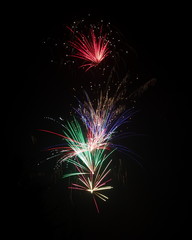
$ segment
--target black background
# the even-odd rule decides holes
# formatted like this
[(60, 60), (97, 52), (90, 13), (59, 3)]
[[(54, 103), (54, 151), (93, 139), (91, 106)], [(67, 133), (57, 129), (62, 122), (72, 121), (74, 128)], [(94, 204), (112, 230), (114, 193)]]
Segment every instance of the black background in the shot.
[[(187, 82), (181, 70), (183, 62), (182, 53), (185, 40), (185, 19), (180, 16), (186, 12), (178, 6), (174, 8), (165, 5), (147, 6), (139, 6), (133, 7), (129, 4), (115, 2), (105, 5), (95, 2), (94, 7), (84, 4), (78, 6), (74, 3), (57, 6), (41, 6), (35, 5), (21, 6), (9, 11), (8, 42), (10, 52), (8, 63), (9, 67), (7, 73), (8, 79), (5, 83), (3, 92), (7, 92), (4, 102), (6, 111), (4, 128), (6, 144), (5, 156), (8, 166), (5, 171), (7, 186), (6, 214), (7, 232), (21, 239), (91, 239), (174, 239), (179, 236), (182, 240), (188, 233), (188, 194), (187, 167), (190, 161), (185, 155), (186, 124), (184, 119), (188, 108)], [(136, 50), (144, 69), (150, 69), (150, 76), (157, 78), (157, 84), (146, 93), (140, 100), (138, 106), (141, 110), (135, 120), (134, 128), (146, 134), (145, 138), (137, 137), (127, 141), (135, 152), (141, 155), (144, 168), (140, 168), (136, 163), (130, 161), (126, 163), (128, 179), (126, 184), (120, 184), (114, 183), (115, 189), (111, 192), (109, 201), (105, 204), (101, 203), (101, 213), (97, 214), (91, 201), (87, 196), (75, 193), (72, 199), (62, 180), (54, 182), (48, 166), (46, 164), (46, 176), (40, 176), (34, 175), (34, 165), (39, 155), (40, 145), (46, 146), (50, 142), (39, 137), (34, 145), (32, 139), (35, 129), (42, 126), (41, 118), (48, 115), (54, 117), (63, 110), (63, 116), (68, 112), (71, 93), (71, 89), (77, 82), (63, 80), (64, 74), (59, 66), (48, 63), (49, 57), (44, 49), (42, 52), (42, 41), (58, 29), (63, 24), (68, 24), (76, 17), (86, 16), (89, 12), (101, 18), (107, 18), (118, 27)]]

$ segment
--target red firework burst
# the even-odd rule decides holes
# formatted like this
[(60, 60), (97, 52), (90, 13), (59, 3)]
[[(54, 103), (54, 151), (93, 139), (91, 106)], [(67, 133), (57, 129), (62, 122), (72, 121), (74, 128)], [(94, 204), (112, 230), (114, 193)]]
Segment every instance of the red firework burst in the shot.
[[(78, 32), (78, 37), (76, 34), (75, 39), (72, 43), (72, 41), (69, 42), (71, 46), (77, 50), (77, 52), (73, 55), (70, 56), (74, 57), (85, 60), (87, 63), (84, 64), (79, 67), (87, 67), (86, 70), (87, 71), (91, 68), (96, 66), (108, 56), (110, 52), (108, 46), (109, 42), (106, 38), (106, 34), (102, 35), (102, 29), (101, 27), (99, 36), (96, 36), (94, 29), (90, 29), (90, 34), (87, 38), (84, 34)], [(73, 30), (69, 29), (73, 32), (74, 34)]]

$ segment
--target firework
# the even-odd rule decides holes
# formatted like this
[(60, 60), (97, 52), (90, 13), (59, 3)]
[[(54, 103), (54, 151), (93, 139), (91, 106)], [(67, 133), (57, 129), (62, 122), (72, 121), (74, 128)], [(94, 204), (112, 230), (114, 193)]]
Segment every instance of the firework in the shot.
[[(86, 61), (87, 62), (79, 67), (86, 67), (86, 71), (87, 71), (91, 68), (96, 66), (100, 63), (108, 56), (110, 52), (109, 47), (109, 42), (106, 37), (106, 34), (102, 34), (102, 28), (100, 28), (100, 32), (98, 37), (96, 33), (95, 34), (95, 30), (91, 28), (90, 33), (88, 37), (83, 34), (84, 33), (78, 33), (78, 35), (75, 35), (75, 40), (69, 42), (70, 44), (77, 52), (70, 56), (77, 58), (82, 59)], [(73, 30), (69, 29), (73, 32), (74, 34)]]
[[(84, 135), (83, 131), (78, 121), (74, 118), (75, 119), (71, 122), (67, 122), (67, 125), (63, 125), (64, 127), (64, 131), (63, 129), (64, 134), (61, 134), (54, 132), (42, 129), (38, 130), (41, 131), (53, 134), (60, 137), (64, 140), (65, 140), (65, 144), (57, 146), (52, 146), (46, 149), (48, 151), (53, 151), (57, 153), (57, 157), (59, 154), (60, 156), (58, 163), (59, 164), (60, 164), (66, 161), (70, 162), (79, 166), (81, 166), (81, 168), (85, 168), (85, 167), (94, 174), (94, 171), (98, 164), (99, 164), (99, 160), (97, 161), (95, 160), (99, 159), (100, 155), (98, 154), (96, 150), (105, 150), (110, 148), (108, 148), (108, 144), (107, 142), (103, 143), (95, 142), (94, 147), (92, 141)], [(84, 166), (78, 162), (76, 161), (75, 163), (74, 158), (78, 156), (78, 157), (81, 161), (84, 165)], [(92, 158), (96, 155), (95, 159), (93, 162)]]
[[(78, 156), (81, 160), (89, 169), (93, 174), (94, 170), (94, 166), (92, 166), (91, 153), (98, 149), (109, 150), (113, 147), (116, 148), (112, 141), (113, 138), (118, 138), (118, 133), (117, 131), (119, 127), (128, 122), (134, 113), (132, 109), (124, 111), (124, 106), (118, 105), (118, 103), (123, 93), (115, 93), (114, 96), (110, 97), (108, 91), (104, 96), (101, 91), (96, 107), (94, 107), (87, 93), (85, 92), (86, 97), (86, 101), (82, 104), (79, 100), (79, 108), (75, 110), (80, 116), (82, 121), (85, 125), (85, 129), (82, 128), (78, 121), (74, 118), (74, 120), (66, 124), (62, 124), (63, 130), (63, 134), (56, 133), (46, 130), (40, 130), (42, 131), (51, 133), (56, 135), (62, 138), (67, 146), (52, 146), (46, 150), (53, 151), (59, 151), (61, 156), (59, 161), (60, 163)], [(118, 148), (123, 148), (118, 145)]]
[(85, 92), (86, 99), (83, 103), (79, 101), (79, 107), (75, 110), (80, 116), (87, 129), (87, 136), (89, 149), (92, 150), (97, 149), (102, 147), (109, 148), (113, 146), (112, 142), (111, 142), (114, 136), (118, 137), (117, 131), (119, 127), (128, 122), (131, 117), (132, 117), (134, 113), (133, 109), (125, 110), (125, 106), (120, 104), (120, 101), (124, 94), (121, 90), (122, 84), (120, 84), (115, 93), (111, 97), (108, 90), (104, 95), (101, 90), (100, 96), (97, 101), (96, 107), (94, 106), (87, 93)]
[(78, 121), (74, 118), (73, 122), (67, 122), (67, 125), (63, 125), (65, 130), (63, 130), (63, 134), (58, 133), (42, 129), (38, 129), (41, 131), (56, 135), (57, 136), (62, 138), (67, 144), (64, 145), (54, 146), (47, 148), (48, 151), (54, 151), (55, 156), (60, 156), (57, 164), (58, 166), (65, 162), (70, 163), (76, 171), (64, 174), (63, 178), (70, 177), (76, 177), (78, 182), (79, 183), (73, 183), (69, 188), (78, 190), (82, 190), (87, 191), (93, 194), (93, 199), (98, 212), (99, 212), (99, 208), (95, 196), (105, 201), (109, 198), (100, 192), (100, 191), (112, 189), (112, 186), (106, 185), (112, 179), (106, 179), (111, 170), (108, 168), (112, 160), (108, 161), (109, 157), (115, 149), (106, 154), (105, 151), (107, 149), (109, 150), (107, 142), (101, 144), (97, 143), (93, 149), (92, 143), (89, 138), (86, 138)]
[[(85, 101), (79, 101), (79, 105), (75, 110), (79, 117), (74, 117), (72, 121), (62, 122), (61, 127), (61, 133), (59, 133), (43, 129), (39, 129), (40, 131), (52, 134), (58, 136), (63, 143), (46, 148), (52, 155), (46, 159), (52, 159), (57, 156), (56, 169), (61, 168), (67, 164), (62, 178), (71, 178), (69, 188), (75, 190), (79, 190), (87, 192), (91, 194), (97, 211), (99, 212), (98, 199), (105, 201), (109, 198), (105, 195), (105, 191), (113, 188), (110, 184), (111, 180), (110, 175), (111, 170), (110, 166), (112, 161), (109, 157), (115, 150), (131, 152), (126, 147), (114, 143), (114, 139), (121, 138), (129, 134), (125, 131), (121, 134), (118, 129), (123, 125), (128, 122), (135, 112), (132, 108), (127, 110), (122, 101), (125, 97), (127, 79), (129, 75), (128, 72), (121, 83), (119, 81), (124, 75), (124, 71), (121, 71), (119, 76), (116, 70), (125, 69), (121, 66), (125, 66), (127, 72), (126, 64), (117, 63), (122, 54), (127, 59), (128, 50), (125, 51), (121, 46), (120, 36), (117, 31), (112, 31), (109, 27), (110, 23), (107, 24), (107, 28), (103, 29), (103, 23), (98, 25), (92, 24), (88, 26), (82, 22), (83, 26), (79, 23), (75, 22), (68, 28), (74, 37), (63, 43), (66, 49), (66, 57), (70, 57), (82, 60), (80, 67), (84, 67), (86, 72), (92, 68), (100, 65), (99, 69), (102, 69), (102, 63), (107, 57), (112, 56), (108, 60), (106, 67), (112, 64), (112, 68), (107, 80), (103, 81), (106, 90), (100, 91), (95, 100), (84, 91), (85, 97)], [(109, 85), (114, 82), (117, 90), (111, 91)], [(65, 63), (71, 62), (70, 58)], [(103, 73), (105, 69), (103, 66)]]
[(111, 161), (107, 160), (114, 150), (118, 149), (121, 151), (129, 151), (126, 147), (114, 144), (113, 139), (123, 135), (118, 133), (118, 128), (129, 121), (130, 117), (135, 113), (130, 109), (125, 111), (125, 106), (121, 104), (121, 100), (124, 96), (125, 92), (123, 89), (123, 81), (118, 87), (114, 94), (110, 94), (108, 89), (105, 94), (101, 91), (96, 103), (94, 105), (86, 91), (85, 94), (86, 98), (84, 102), (79, 101), (79, 107), (75, 110), (79, 115), (83, 125), (74, 117), (72, 121), (64, 123), (62, 121), (62, 133), (58, 133), (47, 130), (39, 129), (41, 131), (56, 135), (62, 139), (63, 144), (49, 147), (45, 150), (51, 151), (55, 156), (59, 157), (56, 166), (59, 167), (66, 163), (71, 165), (70, 172), (66, 172), (63, 177), (69, 177), (73, 178), (72, 183), (68, 188), (86, 191), (92, 194), (97, 211), (99, 212), (99, 209), (96, 197), (105, 201), (109, 198), (104, 194), (101, 191), (112, 189), (112, 186), (106, 184), (112, 180), (108, 176), (111, 170), (112, 169), (108, 169)]
[(95, 205), (98, 212), (99, 212), (99, 209), (98, 204), (95, 197), (97, 197), (104, 201), (105, 201), (109, 198), (107, 196), (99, 192), (106, 190), (109, 190), (113, 188), (112, 186), (106, 184), (109, 183), (111, 181), (111, 177), (110, 179), (106, 179), (111, 170), (112, 169), (108, 169), (109, 166), (112, 160), (108, 162), (107, 166), (103, 169), (102, 170), (104, 160), (106, 159), (105, 157), (101, 162), (99, 166), (94, 174), (91, 173), (87, 175), (83, 175), (86, 173), (81, 172), (81, 169), (77, 167), (76, 167), (78, 171), (77, 176), (78, 174), (78, 182), (80, 183), (72, 183), (72, 185), (68, 187), (71, 189), (81, 190), (86, 191), (92, 194)]
[(75, 164), (79, 161), (77, 159), (71, 163), (76, 167), (76, 172), (67, 174), (64, 175), (63, 178), (67, 177), (76, 176), (77, 176), (76, 183), (72, 183), (69, 187), (70, 189), (81, 190), (86, 191), (92, 194), (94, 202), (98, 212), (99, 212), (99, 208), (95, 197), (97, 197), (105, 201), (109, 198), (105, 195), (100, 193), (100, 191), (108, 190), (114, 188), (111, 186), (106, 184), (112, 180), (108, 176), (111, 170), (109, 167), (112, 161), (113, 160), (107, 161), (109, 157), (114, 150), (108, 154), (106, 155), (103, 150), (96, 150), (98, 151), (94, 151), (92, 158), (92, 163), (95, 167), (94, 168), (94, 172), (87, 170), (86, 172), (85, 168), (78, 164)]

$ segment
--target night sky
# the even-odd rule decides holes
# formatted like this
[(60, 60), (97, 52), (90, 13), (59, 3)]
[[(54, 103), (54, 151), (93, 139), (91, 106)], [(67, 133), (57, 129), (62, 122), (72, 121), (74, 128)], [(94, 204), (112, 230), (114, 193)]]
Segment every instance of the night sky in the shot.
[[(74, 6), (70, 4), (61, 7), (51, 6), (47, 9), (29, 5), (10, 13), (9, 34), (9, 45), (10, 49), (8, 79), (5, 83), (3, 92), (7, 92), (5, 101), (6, 105), (5, 123), (4, 128), (6, 144), (6, 156), (3, 161), (7, 161), (6, 179), (8, 191), (6, 205), (7, 233), (14, 233), (14, 238), (25, 239), (50, 239), (54, 240), (67, 239), (131, 239), (174, 239), (178, 236), (184, 240), (188, 233), (188, 183), (187, 168), (189, 159), (185, 157), (186, 126), (183, 117), (188, 110), (186, 88), (186, 84), (181, 73), (181, 43), (179, 38), (184, 38), (184, 30), (181, 25), (179, 16), (166, 6), (134, 7), (130, 5), (122, 5), (116, 6), (115, 2), (102, 8), (87, 6)], [(91, 198), (85, 193), (75, 192), (71, 195), (64, 180), (59, 178), (55, 179), (53, 172), (53, 163), (45, 163), (38, 168), (36, 163), (44, 157), (41, 149), (49, 145), (53, 138), (36, 132), (37, 128), (53, 128), (54, 124), (47, 123), (43, 117), (48, 116), (55, 117), (62, 116), (68, 118), (70, 109), (70, 103), (75, 104), (72, 88), (81, 86), (81, 82), (86, 88), (86, 73), (81, 69), (68, 73), (61, 63), (61, 55), (53, 46), (61, 38), (63, 26), (70, 23), (75, 19), (86, 17), (88, 13), (110, 21), (124, 36), (137, 53), (137, 60), (133, 64), (134, 71), (138, 73), (142, 82), (153, 78), (157, 79), (156, 84), (148, 89), (138, 100), (136, 106), (139, 110), (134, 119), (131, 126), (133, 131), (143, 134), (122, 141), (141, 157), (142, 168), (137, 162), (122, 154), (116, 158), (124, 159), (122, 167), (126, 169), (127, 179), (126, 183), (114, 179), (113, 183), (114, 189), (108, 192), (109, 199), (106, 203), (99, 201), (101, 213), (97, 213)], [(48, 45), (44, 46), (43, 42), (50, 38)]]

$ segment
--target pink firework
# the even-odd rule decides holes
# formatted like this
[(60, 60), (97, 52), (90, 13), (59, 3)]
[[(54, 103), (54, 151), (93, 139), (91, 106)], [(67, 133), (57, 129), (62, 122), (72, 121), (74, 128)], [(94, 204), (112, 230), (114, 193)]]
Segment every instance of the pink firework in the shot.
[[(77, 50), (77, 53), (71, 56), (81, 59), (85, 60), (87, 63), (84, 64), (79, 67), (87, 67), (86, 70), (87, 71), (91, 68), (96, 66), (108, 56), (110, 52), (108, 46), (109, 42), (106, 38), (106, 34), (102, 35), (102, 29), (101, 27), (99, 36), (96, 36), (94, 29), (90, 29), (90, 36), (86, 37), (84, 34), (80, 33), (76, 36), (74, 42), (70, 41), (70, 45)], [(70, 29), (72, 32), (74, 31)]]

